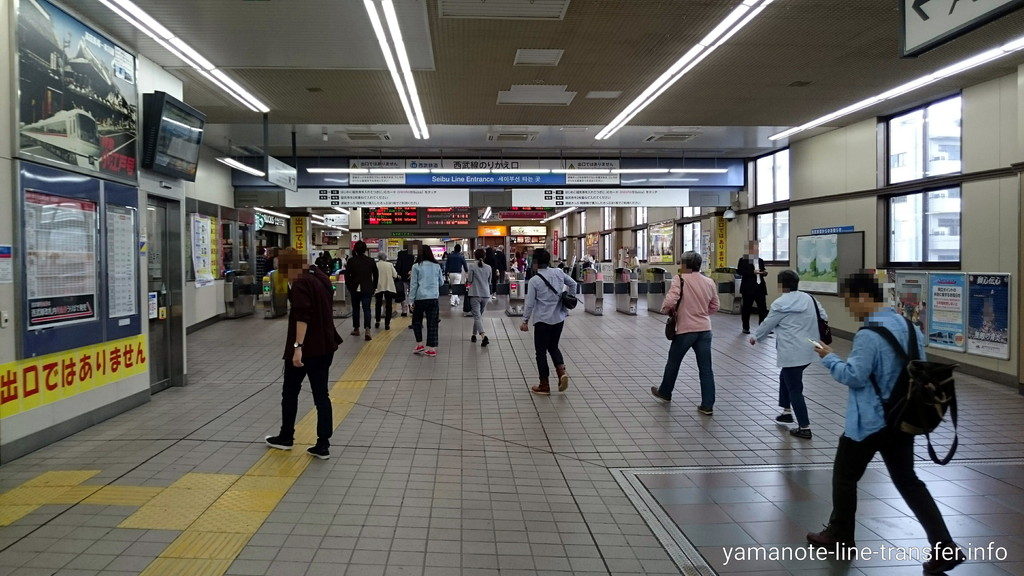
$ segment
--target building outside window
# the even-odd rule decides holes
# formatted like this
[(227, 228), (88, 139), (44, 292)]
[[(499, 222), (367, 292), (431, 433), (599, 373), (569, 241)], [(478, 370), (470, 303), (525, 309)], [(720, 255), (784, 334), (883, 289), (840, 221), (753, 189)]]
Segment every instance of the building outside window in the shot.
[(683, 252), (691, 251), (700, 252), (701, 222), (694, 222), (692, 223), (684, 224), (682, 227), (682, 248)]
[(560, 235), (563, 239), (568, 236), (568, 217), (562, 217), (560, 225)]
[(563, 238), (558, 242), (560, 243), (559, 247), (560, 251), (559, 252), (560, 256), (559, 257), (563, 259), (569, 260), (568, 249), (568, 244), (567, 239)]
[(962, 170), (961, 157), (961, 142), (962, 98), (958, 95), (894, 117), (887, 122), (887, 138), (889, 162), (888, 176), (890, 184), (907, 182), (932, 176), (957, 173)]
[(636, 207), (635, 210), (635, 220), (634, 225), (644, 225), (648, 224), (648, 207)]
[(611, 234), (603, 234), (601, 237), (601, 243), (603, 258), (604, 261), (608, 261), (612, 260)]
[(934, 263), (959, 264), (961, 243), (961, 191), (958, 187), (903, 195), (890, 198), (888, 202), (889, 254), (890, 265), (904, 265)]
[(759, 158), (754, 162), (755, 168), (755, 194), (756, 206), (790, 200), (790, 173), (789, 150), (785, 149), (775, 153)]
[(587, 232), (586, 221), (586, 210), (580, 212), (580, 234), (584, 234)]
[(580, 237), (577, 242), (577, 247), (578, 251), (577, 253), (578, 257), (582, 260), (587, 254), (586, 249), (585, 238)]
[(613, 229), (613, 225), (612, 208), (602, 208), (603, 226), (602, 230), (609, 230)]
[(785, 210), (763, 214), (756, 215), (756, 238), (759, 243), (760, 257), (766, 261), (778, 265), (788, 265), (789, 257), (789, 210)]
[(637, 259), (643, 261), (647, 260), (648, 246), (648, 230), (645, 228), (634, 232), (634, 237), (636, 249), (636, 255)]

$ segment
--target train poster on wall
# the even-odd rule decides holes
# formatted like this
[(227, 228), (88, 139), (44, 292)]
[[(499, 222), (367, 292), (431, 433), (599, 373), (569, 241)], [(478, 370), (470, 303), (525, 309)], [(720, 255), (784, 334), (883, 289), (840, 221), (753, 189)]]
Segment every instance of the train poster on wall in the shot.
[(19, 81), (19, 150), (22, 157), (66, 164), (78, 170), (129, 181), (136, 180), (137, 117), (138, 97), (135, 75), (135, 56), (45, 0), (19, 0), (17, 26)]

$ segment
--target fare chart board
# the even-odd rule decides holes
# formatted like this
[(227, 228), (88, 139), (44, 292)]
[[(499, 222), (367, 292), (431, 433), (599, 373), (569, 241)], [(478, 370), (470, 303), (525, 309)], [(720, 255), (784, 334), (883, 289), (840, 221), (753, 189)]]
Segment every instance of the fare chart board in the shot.
[(463, 207), (453, 207), (447, 208), (437, 207), (425, 208), (425, 224), (428, 226), (468, 226), (470, 223), (470, 207), (465, 206)]

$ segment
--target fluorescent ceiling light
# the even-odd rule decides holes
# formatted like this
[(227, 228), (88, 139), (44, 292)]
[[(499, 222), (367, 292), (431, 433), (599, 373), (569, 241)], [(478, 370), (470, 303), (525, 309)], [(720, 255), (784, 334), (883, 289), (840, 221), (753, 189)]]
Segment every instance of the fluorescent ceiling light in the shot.
[(1000, 46), (955, 63), (874, 96), (865, 99), (801, 125), (770, 136), (769, 140), (776, 141), (825, 124), (876, 104), (911, 92), (940, 80), (983, 65), (1002, 58), (1010, 54), (1024, 49), (1024, 35)]
[(289, 215), (265, 209), (264, 208), (254, 207), (253, 210), (266, 214), (279, 217), (286, 219), (290, 219)]
[(709, 169), (693, 168), (691, 169), (686, 168), (682, 169), (670, 169), (669, 172), (675, 174), (723, 174), (728, 173), (728, 169), (722, 168), (713, 168)]
[(481, 218), (483, 220), (487, 220), (492, 214), (492, 207), (488, 206), (485, 211)]
[(577, 207), (572, 207), (564, 210), (541, 220), (540, 219), (540, 223), (545, 223), (552, 220), (562, 217), (577, 210)]
[(319, 168), (311, 167), (307, 169), (307, 173), (314, 174), (366, 174), (370, 172), (370, 170), (365, 168)]
[(437, 174), (485, 174), (490, 173), (490, 170), (485, 168), (479, 169), (458, 169), (440, 168), (430, 169), (430, 173)]
[(265, 176), (264, 172), (252, 167), (246, 165), (230, 157), (218, 157), (216, 160), (235, 169), (261, 178)]
[(333, 207), (333, 209), (341, 213), (346, 215), (350, 214), (350, 211), (346, 209), (338, 207)]
[(611, 174), (661, 174), (670, 173), (668, 168), (660, 169), (662, 168), (641, 168), (639, 169), (611, 169)]
[(129, 0), (99, 0), (103, 4), (120, 17), (153, 39), (170, 52), (200, 73), (219, 88), (255, 112), (269, 113), (270, 109), (238, 84), (217, 68), (206, 58)]
[[(379, 14), (374, 0), (364, 0), (364, 6), (369, 17), (387, 66), (406, 115), (409, 124), (416, 139), (429, 139), (429, 134), (419, 101), (418, 94), (412, 76), (404, 46), (393, 5), (390, 0), (385, 0), (384, 5), (385, 16), (388, 20), (388, 28), (391, 33), (402, 69), (401, 74)], [(405, 83), (409, 82), (408, 91)], [(405, 79), (403, 83), (403, 74)]]
[(547, 174), (552, 173), (550, 169), (539, 168), (535, 169), (491, 169), (491, 174)]
[(589, 175), (608, 174), (612, 173), (610, 169), (554, 169), (550, 172), (557, 174)]
[(772, 0), (744, 0), (697, 44), (690, 49), (648, 87), (617, 116), (594, 137), (597, 139), (607, 139), (620, 129), (686, 74), (757, 16)]

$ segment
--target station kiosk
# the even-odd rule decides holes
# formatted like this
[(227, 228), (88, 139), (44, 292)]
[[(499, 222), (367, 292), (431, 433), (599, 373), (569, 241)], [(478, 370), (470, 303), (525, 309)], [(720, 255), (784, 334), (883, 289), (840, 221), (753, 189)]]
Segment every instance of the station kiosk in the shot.
[(347, 300), (347, 289), (343, 274), (338, 274), (330, 277), (332, 287), (333, 291), (332, 300), (333, 318), (348, 318), (352, 316), (352, 312), (349, 308)]
[(255, 307), (257, 290), (254, 281), (254, 277), (247, 272), (239, 271), (227, 271), (224, 275), (224, 286), (225, 312), (221, 317), (226, 318), (238, 318), (250, 315), (255, 312)]
[(508, 300), (508, 304), (505, 312), (507, 316), (514, 317), (522, 316), (525, 304), (525, 298), (527, 290), (527, 282), (523, 279), (519, 278), (517, 274), (517, 278), (509, 281), (508, 285), (509, 291)]
[(264, 319), (270, 319), (277, 318), (288, 313), (287, 288), (287, 280), (282, 282), (276, 270), (275, 270), (262, 277), (259, 299), (264, 312)]
[(614, 287), (616, 307), (616, 311), (622, 313), (630, 315), (636, 315), (639, 296), (639, 280), (633, 277), (630, 269), (626, 268), (615, 268), (615, 283)]
[(672, 278), (665, 268), (657, 267), (652, 267), (647, 269), (648, 283), (648, 287), (646, 297), (648, 313), (660, 313), (666, 296), (671, 286)]
[(603, 314), (604, 284), (603, 280), (598, 280), (598, 274), (596, 270), (592, 268), (587, 268), (582, 270), (582, 277), (580, 286), (583, 297), (585, 311), (590, 314), (599, 316)]

